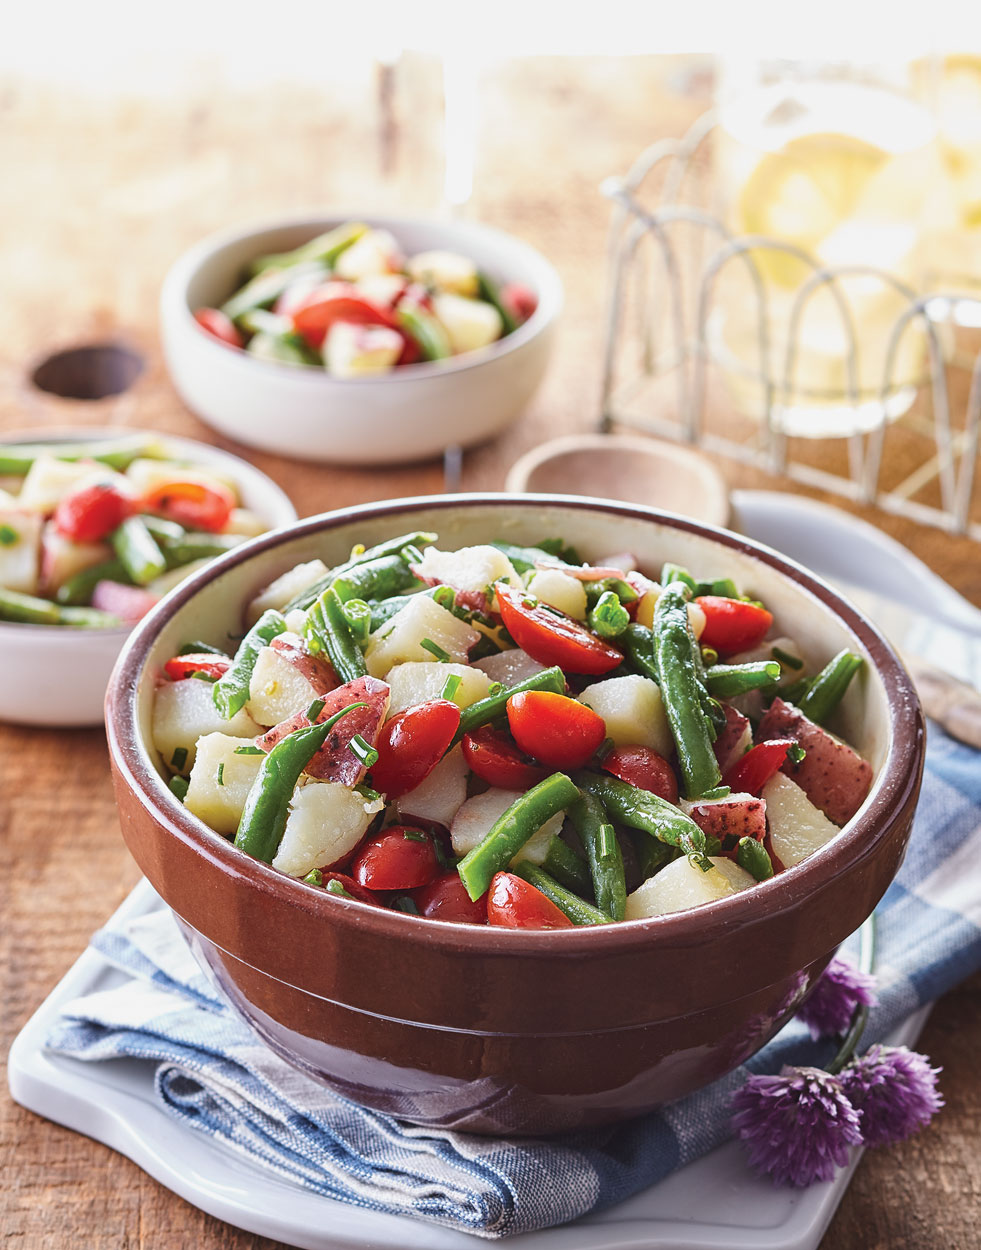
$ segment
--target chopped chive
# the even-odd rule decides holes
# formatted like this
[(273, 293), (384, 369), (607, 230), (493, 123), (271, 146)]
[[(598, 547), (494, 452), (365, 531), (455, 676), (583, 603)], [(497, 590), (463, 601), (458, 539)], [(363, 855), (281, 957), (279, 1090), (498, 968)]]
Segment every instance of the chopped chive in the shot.
[(332, 894), (351, 899), (354, 898), (345, 888), (342, 882), (335, 878), (331, 878), (327, 883), (325, 887), (326, 891)]
[(705, 792), (699, 796), (699, 801), (721, 799), (728, 797), (731, 793), (731, 787), (726, 785), (720, 785)]
[(774, 646), (771, 650), (771, 656), (781, 664), (793, 670), (798, 671), (803, 667), (804, 661), (800, 658), (789, 653), (778, 647)]
[(323, 886), (323, 881), (321, 869), (316, 868), (302, 878), (302, 882), (317, 886)]
[(416, 546), (409, 544), (400, 550), (400, 556), (408, 564), (420, 563), (423, 559), (423, 554)]
[(366, 549), (364, 544), (359, 543), (352, 546), (350, 554), (350, 559), (356, 559), (365, 553)]
[(409, 914), (420, 915), (418, 906), (412, 898), (403, 895), (396, 898), (393, 904), (393, 908), (402, 912)]
[(216, 683), (218, 679), (217, 675), (207, 673), (201, 670), (194, 670), (189, 676), (193, 679), (197, 679), (212, 684)]
[(452, 661), (452, 658), (448, 652), (438, 644), (429, 638), (426, 638), (421, 641), (420, 646), (435, 657), (440, 663), (447, 663)]
[(382, 798), (380, 792), (363, 783), (361, 783), (352, 788), (368, 802), (374, 802)]
[(239, 755), (245, 755), (256, 756), (266, 754), (261, 749), (253, 745), (245, 745), (234, 749), (233, 753)]
[(538, 606), (538, 601), (533, 595), (526, 594), (522, 599), (521, 603), (524, 608), (532, 609)]
[(600, 825), (598, 832), (598, 849), (600, 858), (605, 858), (615, 854), (618, 846), (614, 828), (611, 824), (604, 823)]
[(804, 759), (807, 753), (799, 744), (795, 744), (787, 749), (786, 758), (795, 764), (800, 764)]
[(611, 738), (606, 736), (600, 745), (595, 754), (598, 759), (602, 760), (615, 749), (615, 741)]
[(0, 545), (6, 546), (10, 546), (16, 543), (20, 536), (19, 532), (12, 526), (8, 524), (4, 524), (0, 526)]
[(453, 701), (462, 683), (462, 677), (458, 674), (451, 674), (446, 680), (442, 689), (440, 697), (445, 700)]
[(350, 748), (364, 767), (369, 769), (378, 761), (379, 755), (378, 751), (365, 740), (362, 735), (356, 734), (349, 743)]
[(173, 776), (168, 783), (170, 789), (175, 796), (183, 803), (189, 788), (189, 784), (186, 778), (179, 776)]
[(174, 752), (171, 758), (171, 766), (179, 772), (182, 771), (186, 763), (188, 752), (186, 748), (178, 747)]
[(212, 654), (228, 658), (226, 654), (222, 649), (207, 643), (197, 640), (192, 640), (182, 645), (177, 654), (178, 656), (187, 654), (202, 653)]
[(217, 774), (217, 782), (218, 786), (224, 786), (223, 776), (224, 766), (224, 762), (220, 762), (218, 767)]
[(325, 700), (321, 699), (316, 699), (307, 710), (306, 715), (311, 724), (316, 723), (325, 705)]
[(493, 697), (499, 695), (505, 688), (504, 683), (497, 681), (491, 683), (490, 687), (488, 689), (486, 697)]
[(456, 592), (452, 587), (442, 584), (434, 588), (432, 597), (438, 605), (448, 610), (456, 606)]
[(717, 650), (708, 646), (701, 647), (702, 660), (706, 667), (712, 667), (718, 663), (719, 656)]
[(430, 840), (425, 833), (417, 830), (407, 829), (403, 831), (403, 839), (426, 844)]

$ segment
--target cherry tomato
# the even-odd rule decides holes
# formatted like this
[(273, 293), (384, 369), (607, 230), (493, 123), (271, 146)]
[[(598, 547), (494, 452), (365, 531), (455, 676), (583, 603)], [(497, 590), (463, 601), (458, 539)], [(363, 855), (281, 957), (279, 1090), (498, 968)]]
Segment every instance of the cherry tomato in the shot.
[(673, 804), (677, 804), (679, 795), (677, 779), (671, 766), (663, 757), (648, 747), (639, 745), (630, 745), (614, 749), (601, 760), (603, 769), (630, 784), (653, 793)]
[(218, 482), (207, 484), (186, 480), (174, 480), (157, 486), (145, 496), (143, 502), (147, 511), (159, 513), (190, 529), (217, 532), (224, 530), (237, 503), (235, 496), (229, 488)]
[(231, 667), (231, 659), (207, 653), (186, 653), (168, 660), (163, 669), (173, 680), (180, 680), (191, 677), (195, 672), (201, 672), (211, 677), (219, 678)]
[[(334, 871), (322, 871), (322, 888), (327, 888), (329, 881), (335, 880), (340, 883), (346, 893), (355, 899), (376, 906), (381, 906), (380, 900), (369, 890), (360, 885), (349, 875)], [(335, 893), (328, 890), (329, 893)]]
[(769, 739), (756, 745), (738, 759), (723, 775), (722, 784), (729, 786), (734, 793), (747, 793), (758, 796), (764, 786), (781, 768), (787, 756), (788, 749), (797, 745), (795, 739)]
[(412, 896), (422, 916), (449, 922), (483, 924), (487, 923), (487, 910), (485, 900), (481, 898), (475, 901), (471, 900), (457, 872), (453, 870), (442, 874), (426, 885), (414, 891)]
[(488, 924), (500, 927), (528, 929), (557, 929), (573, 927), (573, 922), (549, 899), (532, 885), (516, 875), (499, 871), (492, 880), (487, 896), (486, 911)]
[(606, 736), (605, 722), (594, 710), (572, 698), (549, 691), (526, 691), (514, 695), (507, 701), (507, 715), (510, 729), (519, 748), (549, 767), (563, 769), (581, 767), (597, 750)]
[(516, 282), (510, 282), (503, 285), (500, 289), (500, 298), (502, 303), (519, 323), (527, 321), (538, 308), (538, 297), (527, 285)]
[(370, 771), (372, 785), (390, 800), (398, 798), (412, 790), (428, 776), (450, 745), (460, 723), (460, 709), (454, 702), (438, 699), (413, 706), (394, 716), (384, 725), (376, 743), (379, 758)]
[(465, 761), (472, 772), (492, 786), (516, 791), (529, 789), (547, 776), (546, 770), (528, 762), (507, 735), (489, 726), (485, 726), (463, 736), (462, 751)]
[(440, 865), (431, 835), (420, 830), (405, 826), (393, 826), (370, 838), (352, 860), (351, 874), (359, 885), (372, 890), (411, 890), (428, 884), (440, 873)]
[[(331, 326), (340, 321), (358, 324), (381, 325), (397, 331), (406, 343), (407, 338), (391, 310), (369, 300), (350, 283), (331, 281), (314, 288), (294, 309), (292, 315), (294, 328), (315, 350), (320, 350)], [(406, 363), (400, 356), (399, 363)]]
[(75, 542), (96, 542), (108, 535), (134, 512), (133, 500), (109, 482), (88, 486), (67, 495), (60, 500), (54, 513), (54, 525), (59, 532)]
[(559, 666), (569, 672), (599, 675), (608, 672), (621, 663), (623, 657), (620, 651), (572, 619), (537, 604), (527, 593), (499, 583), (495, 588), (503, 623), (517, 645), (542, 664)]
[(763, 640), (773, 623), (773, 616), (769, 611), (752, 603), (721, 596), (700, 596), (695, 601), (705, 613), (706, 625), (699, 641), (701, 645), (710, 647), (722, 654), (730, 655), (754, 648)]
[(240, 349), (244, 347), (244, 339), (240, 331), (226, 314), (217, 309), (204, 307), (197, 310), (194, 314), (194, 319), (201, 328), (211, 336), (228, 345)]

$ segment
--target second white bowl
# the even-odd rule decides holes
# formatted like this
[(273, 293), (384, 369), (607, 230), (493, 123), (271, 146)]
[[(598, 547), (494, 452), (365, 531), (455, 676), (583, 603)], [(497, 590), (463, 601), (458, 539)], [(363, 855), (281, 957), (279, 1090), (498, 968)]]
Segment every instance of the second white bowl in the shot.
[(249, 262), (263, 254), (290, 250), (349, 217), (335, 216), (276, 223), (210, 236), (184, 254), (168, 273), (161, 295), (161, 327), (166, 361), (179, 395), (203, 420), (243, 444), (287, 456), (346, 464), (375, 464), (421, 460), (440, 454), (450, 445), (469, 446), (497, 433), (517, 417), (530, 400), (544, 374), (562, 298), (561, 281), (551, 264), (531, 246), (498, 230), (466, 222), (443, 222), (370, 216), (371, 225), (390, 231), (408, 254), (439, 248), (463, 253), (499, 281), (522, 282), (536, 293), (539, 305), (531, 318), (514, 332), (489, 347), (442, 362), (408, 365), (377, 377), (338, 379), (317, 368), (265, 362), (217, 341), (194, 323), (193, 312), (201, 306), (218, 306), (233, 292)]

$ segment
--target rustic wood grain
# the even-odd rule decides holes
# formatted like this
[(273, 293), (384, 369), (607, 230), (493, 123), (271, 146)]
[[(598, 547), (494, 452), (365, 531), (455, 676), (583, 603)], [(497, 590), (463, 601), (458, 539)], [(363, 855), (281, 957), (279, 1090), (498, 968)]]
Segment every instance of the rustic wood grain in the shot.
[[(438, 211), (442, 173), (438, 152), (441, 93), (437, 63), (414, 55), (405, 58), (380, 99), (375, 85), (286, 85), (250, 95), (191, 80), (181, 94), (138, 100), (88, 96), (11, 79), (0, 84), (0, 274), (0, 430), (68, 424), (149, 427), (211, 440), (236, 451), (182, 408), (167, 379), (156, 341), (156, 295), (169, 262), (200, 235), (229, 223), (324, 206), (429, 213)], [(465, 488), (498, 488), (515, 457), (548, 436), (591, 428), (597, 415), (607, 207), (597, 185), (659, 135), (679, 133), (705, 104), (705, 66), (693, 59), (635, 58), (627, 60), (529, 60), (487, 68), (482, 81), (474, 215), (524, 236), (555, 259), (567, 287), (567, 308), (553, 370), (527, 414), (506, 436), (464, 458)], [(139, 876), (118, 837), (102, 731), (45, 731), (0, 727), (0, 1046), (4, 1054), (17, 1031)], [(0, 1235), (15, 1250), (126, 1250), (191, 1246), (221, 1250), (270, 1250), (275, 1244), (224, 1225), (183, 1202), (118, 1154), (21, 1110), (6, 1097), (0, 1099)], [(981, 1245), (976, 1222), (981, 1186), (977, 1052), (981, 1029), (981, 979), (975, 978), (938, 1004), (921, 1044), (942, 1067), (947, 1108), (934, 1126), (899, 1149), (867, 1154), (822, 1244), (822, 1250), (968, 1249)], [(379, 471), (317, 467), (280, 457), (251, 456), (293, 496), (301, 515), (351, 503), (439, 490), (438, 463)], [(148, 368), (130, 392), (114, 399), (82, 403), (46, 397), (28, 383), (33, 364), (55, 349), (101, 340), (123, 340), (144, 355)], [(879, 520), (975, 602), (981, 604), (981, 563), (976, 546), (901, 521)], [(759, 474), (729, 468), (732, 485), (773, 485)]]

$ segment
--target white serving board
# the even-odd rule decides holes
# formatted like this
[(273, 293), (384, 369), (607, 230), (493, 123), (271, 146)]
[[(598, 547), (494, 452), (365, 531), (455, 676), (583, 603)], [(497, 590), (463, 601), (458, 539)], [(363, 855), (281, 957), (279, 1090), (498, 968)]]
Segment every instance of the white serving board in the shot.
[[(471, 1250), (485, 1240), (409, 1219), (359, 1209), (312, 1193), (274, 1177), (217, 1142), (186, 1128), (163, 1109), (153, 1093), (153, 1064), (130, 1060), (89, 1063), (45, 1051), (44, 1042), (64, 1004), (78, 996), (121, 983), (126, 978), (91, 948), (83, 954), (20, 1032), (10, 1051), (8, 1070), (12, 1097), (28, 1109), (107, 1144), (132, 1159), (151, 1176), (195, 1206), (237, 1227), (307, 1250)], [(780, 1190), (750, 1174), (739, 1145), (730, 1143), (608, 1211), (560, 1227), (506, 1239), (517, 1250), (815, 1250), (845, 1190), (861, 1153), (831, 1182), (800, 1191)], [(143, 914), (164, 904), (144, 880), (118, 910), (116, 919)], [(924, 1008), (890, 1038), (892, 1044), (913, 1044), (927, 1017)]]

